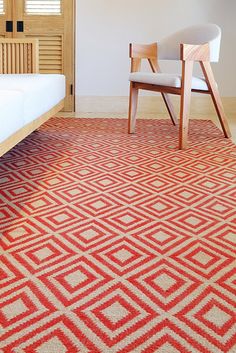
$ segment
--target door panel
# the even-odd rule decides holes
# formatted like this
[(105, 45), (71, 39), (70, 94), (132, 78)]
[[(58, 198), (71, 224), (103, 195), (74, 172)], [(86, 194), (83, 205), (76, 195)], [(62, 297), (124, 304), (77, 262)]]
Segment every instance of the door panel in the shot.
[(39, 67), (41, 73), (61, 73), (64, 71), (63, 68), (63, 54), (62, 56), (63, 48), (63, 37), (59, 35), (55, 35), (53, 36), (49, 36), (39, 37), (40, 49)]

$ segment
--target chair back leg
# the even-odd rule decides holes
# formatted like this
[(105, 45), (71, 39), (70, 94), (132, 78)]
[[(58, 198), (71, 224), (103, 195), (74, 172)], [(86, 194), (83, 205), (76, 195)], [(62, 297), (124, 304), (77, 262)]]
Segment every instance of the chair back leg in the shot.
[(162, 97), (164, 101), (169, 114), (171, 119), (174, 126), (178, 125), (178, 120), (175, 113), (174, 108), (168, 94), (166, 93), (161, 93)]
[(202, 70), (204, 74), (213, 102), (220, 122), (224, 135), (226, 138), (230, 138), (231, 136), (230, 130), (224, 110), (221, 98), (219, 92), (218, 87), (214, 78), (213, 72), (211, 66), (209, 62), (200, 62)]
[(128, 133), (130, 134), (135, 132), (136, 118), (137, 113), (138, 95), (138, 89), (134, 86), (133, 82), (130, 82), (130, 91), (129, 102), (128, 121)]
[(191, 94), (192, 78), (193, 66), (193, 61), (183, 61), (182, 68), (182, 77), (181, 92), (180, 113), (179, 139), (179, 149), (183, 149), (187, 148), (187, 139), (188, 135), (189, 117), (190, 108)]

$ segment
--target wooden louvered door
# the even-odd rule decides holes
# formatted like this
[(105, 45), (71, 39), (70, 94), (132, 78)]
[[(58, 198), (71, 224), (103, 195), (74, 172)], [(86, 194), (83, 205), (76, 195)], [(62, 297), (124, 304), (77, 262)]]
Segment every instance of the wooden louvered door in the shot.
[(67, 94), (65, 102), (65, 111), (74, 111), (74, 38), (74, 0), (13, 0), (13, 37), (22, 37), (39, 38), (39, 67), (40, 73), (62, 73), (66, 75), (67, 83)]

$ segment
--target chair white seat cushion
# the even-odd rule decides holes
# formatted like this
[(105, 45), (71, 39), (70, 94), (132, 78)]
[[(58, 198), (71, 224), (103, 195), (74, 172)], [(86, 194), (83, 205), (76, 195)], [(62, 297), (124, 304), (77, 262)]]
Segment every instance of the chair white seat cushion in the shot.
[[(129, 77), (129, 81), (143, 83), (156, 85), (161, 86), (167, 86), (176, 88), (180, 88), (181, 86), (181, 75), (173, 74), (160, 73), (140, 72), (132, 72)], [(192, 77), (192, 89), (207, 91), (208, 89), (206, 82), (204, 78)]]

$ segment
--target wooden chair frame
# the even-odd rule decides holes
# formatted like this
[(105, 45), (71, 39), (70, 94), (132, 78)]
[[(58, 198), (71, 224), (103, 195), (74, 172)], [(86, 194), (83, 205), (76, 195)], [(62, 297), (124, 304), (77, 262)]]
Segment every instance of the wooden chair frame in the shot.
[[(128, 133), (134, 133), (135, 127), (139, 89), (160, 92), (162, 96), (172, 121), (174, 125), (177, 125), (177, 119), (171, 102), (168, 94), (180, 95), (180, 113), (179, 136), (179, 149), (183, 149), (187, 148), (187, 141), (189, 121), (189, 116), (191, 96), (191, 92), (197, 92), (211, 95), (220, 123), (225, 137), (227, 138), (231, 137), (230, 131), (224, 111), (220, 95), (212, 70), (210, 63), (210, 52), (209, 45), (208, 43), (201, 45), (180, 44), (180, 59), (182, 62), (182, 76), (181, 87), (179, 88), (168, 86), (159, 86), (154, 84), (150, 84), (138, 82), (130, 82), (130, 92), (128, 118)], [(150, 65), (152, 72), (157, 73), (161, 73), (158, 61), (158, 46), (156, 42), (148, 45), (136, 44), (130, 44), (131, 72), (135, 72), (140, 71), (141, 63), (142, 59), (147, 59)], [(209, 90), (197, 90), (191, 88), (192, 80), (193, 66), (194, 62), (199, 62), (205, 78)]]

